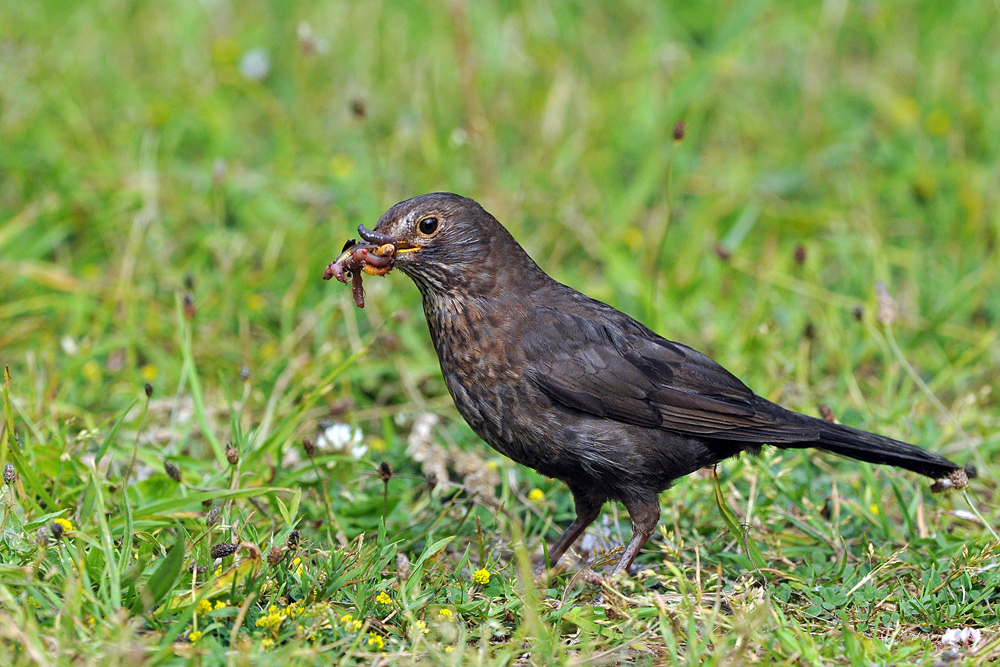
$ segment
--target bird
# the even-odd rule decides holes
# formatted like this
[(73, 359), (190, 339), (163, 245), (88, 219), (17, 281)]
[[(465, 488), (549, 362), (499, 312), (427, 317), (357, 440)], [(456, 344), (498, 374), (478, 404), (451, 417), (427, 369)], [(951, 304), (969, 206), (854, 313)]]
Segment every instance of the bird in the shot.
[(364, 306), (359, 272), (382, 276), (395, 268), (411, 278), (422, 296), (423, 309), (446, 386), (460, 414), (478, 436), (503, 456), (565, 483), (572, 495), (577, 516), (548, 549), (548, 564), (553, 567), (611, 500), (627, 509), (634, 533), (611, 574), (627, 571), (660, 522), (659, 497), (675, 480), (745, 452), (758, 455), (764, 445), (785, 449), (814, 448), (852, 459), (902, 468), (943, 482), (938, 486), (963, 488), (976, 471), (910, 444), (790, 410), (759, 396), (714, 360), (690, 347), (666, 339), (623, 312), (559, 282), (547, 275), (497, 219), (474, 200), (440, 191), (415, 197), (391, 206), (371, 231), (359, 224), (361, 242), (349, 241), (338, 260), (328, 266), (324, 277), (355, 281), (355, 300)]

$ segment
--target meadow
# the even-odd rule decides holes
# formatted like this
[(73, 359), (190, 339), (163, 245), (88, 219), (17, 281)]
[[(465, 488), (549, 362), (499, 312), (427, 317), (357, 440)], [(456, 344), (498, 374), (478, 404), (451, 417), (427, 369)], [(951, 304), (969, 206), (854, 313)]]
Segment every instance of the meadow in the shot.
[[(1000, 21), (996, 2), (800, 1), (616, 2), (175, 2), (41, 0), (0, 3), (0, 365), (4, 368), (0, 438), (0, 662), (7, 665), (283, 664), (616, 665), (972, 665), (1000, 657), (1000, 462)], [(663, 494), (660, 530), (599, 607), (585, 570), (609, 571), (631, 532), (625, 511), (609, 504), (565, 570), (536, 583), (530, 566), (575, 515), (564, 486), (504, 459), (479, 440), (458, 415), (444, 386), (414, 285), (399, 272), (366, 280), (366, 308), (354, 308), (349, 289), (321, 277), (348, 238), (398, 200), (440, 189), (474, 197), (502, 221), (548, 274), (717, 359), (760, 394), (788, 407), (906, 440), (979, 469), (967, 492), (933, 494), (923, 477), (807, 451), (766, 450), (693, 475)]]

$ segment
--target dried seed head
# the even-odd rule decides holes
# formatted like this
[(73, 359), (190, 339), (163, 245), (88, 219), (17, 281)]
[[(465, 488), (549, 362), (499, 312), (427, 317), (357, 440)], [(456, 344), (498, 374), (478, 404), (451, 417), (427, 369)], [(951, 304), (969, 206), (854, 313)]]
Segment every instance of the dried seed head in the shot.
[(801, 266), (805, 263), (807, 255), (805, 246), (802, 244), (796, 244), (794, 251), (794, 259), (797, 264)]
[(405, 553), (399, 552), (396, 557), (397, 576), (401, 581), (405, 581), (409, 579), (411, 572), (411, 564), (408, 557)]
[(268, 551), (267, 561), (269, 565), (273, 567), (278, 565), (284, 557), (284, 549), (278, 546), (274, 546)]
[(717, 256), (724, 261), (729, 261), (732, 255), (731, 251), (722, 244), (718, 243), (715, 247), (714, 250)]
[(241, 380), (245, 382), (249, 380), (250, 376), (250, 368), (245, 364), (241, 366), (239, 374)]
[(239, 454), (235, 446), (231, 443), (227, 443), (225, 451), (225, 455), (227, 460), (232, 466), (236, 466), (239, 461)]
[(309, 438), (304, 438), (302, 442), (303, 448), (307, 456), (311, 458), (315, 455), (316, 449), (315, 443)]
[(8, 462), (4, 467), (3, 478), (6, 484), (11, 486), (15, 483), (16, 479), (16, 474), (15, 469), (12, 463)]
[(176, 482), (181, 482), (181, 472), (178, 466), (173, 462), (165, 459), (164, 464), (164, 470), (169, 478)]
[(202, 575), (206, 574), (208, 570), (208, 566), (199, 566), (192, 564), (188, 569), (188, 573), (197, 573), (198, 575)]
[(51, 522), (48, 527), (50, 533), (53, 538), (57, 540), (61, 539), (64, 533), (64, 527), (59, 523)]
[(192, 320), (195, 316), (196, 310), (191, 293), (185, 293), (183, 299), (183, 309), (184, 315), (188, 320)]
[(367, 110), (365, 101), (361, 99), (355, 99), (351, 101), (350, 107), (352, 115), (356, 120), (363, 120), (367, 114)]
[(383, 482), (387, 482), (392, 478), (393, 472), (391, 465), (386, 461), (382, 461), (378, 469), (378, 474), (380, 478)]
[(187, 291), (192, 291), (194, 287), (194, 276), (190, 273), (186, 273), (184, 279), (184, 286)]
[(36, 536), (36, 543), (39, 547), (43, 547), (47, 546), (50, 538), (51, 534), (50, 530), (48, 526), (43, 526), (38, 529)]
[(153, 393), (153, 387), (151, 383), (147, 382), (146, 382), (144, 386), (144, 391), (147, 398), (151, 398)]
[(208, 527), (213, 527), (220, 522), (220, 509), (218, 505), (213, 505), (209, 511), (206, 517), (205, 522)]
[(835, 422), (836, 420), (833, 410), (829, 406), (825, 404), (820, 403), (817, 407), (822, 418), (826, 421), (831, 422)]
[(898, 313), (897, 305), (884, 283), (880, 282), (876, 283), (877, 303), (877, 318), (880, 323), (886, 326), (890, 326), (895, 323)]
[(210, 554), (212, 559), (219, 559), (227, 557), (235, 553), (238, 549), (238, 545), (234, 543), (217, 543), (211, 547)]
[(286, 543), (289, 548), (294, 548), (298, 546), (300, 541), (300, 531), (297, 529), (293, 529), (290, 533), (287, 539)]
[(856, 305), (852, 310), (852, 317), (858, 321), (862, 321), (864, 316), (864, 308), (860, 305)]
[(685, 121), (681, 120), (676, 122), (673, 128), (672, 135), (675, 142), (680, 142), (684, 138), (686, 131), (686, 126)]

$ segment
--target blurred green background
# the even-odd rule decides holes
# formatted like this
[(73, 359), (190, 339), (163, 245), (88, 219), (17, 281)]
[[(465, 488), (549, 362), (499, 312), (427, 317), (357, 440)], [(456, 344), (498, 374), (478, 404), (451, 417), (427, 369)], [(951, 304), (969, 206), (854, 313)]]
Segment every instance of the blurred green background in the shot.
[[(440, 189), (476, 198), (502, 221), (549, 274), (718, 359), (762, 395), (813, 415), (821, 402), (845, 423), (886, 433), (981, 466), (976, 498), (994, 526), (1000, 438), (1000, 25), (996, 3), (919, 1), (499, 2), (174, 2), (44, 1), (0, 3), (0, 364), (11, 368), (10, 390), (40, 475), (52, 475), (51, 492), (70, 505), (81, 488), (62, 477), (67, 456), (97, 446), (72, 434), (83, 428), (104, 427), (152, 383), (156, 397), (188, 395), (195, 367), (217, 441), (243, 434), (227, 431), (227, 402), (240, 397), (243, 428), (263, 426), (246, 464), (263, 480), (268, 466), (328, 417), (364, 427), (372, 466), (384, 457), (419, 479), (396, 428), (421, 410), (441, 414), (445, 439), (492, 458), (457, 416), (440, 377), (414, 286), (401, 274), (366, 279), (367, 306), (356, 310), (346, 287), (320, 278), (347, 238), (401, 199)], [(924, 510), (922, 481), (863, 470), (827, 457), (772, 453), (761, 463), (723, 465), (728, 490), (759, 504), (801, 502), (816, 511), (838, 479), (858, 520), (843, 530), (861, 559), (869, 539), (887, 547), (917, 539), (903, 496)], [(669, 494), (674, 525), (694, 543), (725, 531), (704, 480), (681, 483)], [(151, 411), (172, 433), (166, 454), (180, 454), (207, 486), (225, 478), (203, 436)], [(493, 457), (524, 490), (541, 484), (554, 504), (531, 536), (550, 537), (572, 517), (568, 493)], [(773, 514), (761, 531), (769, 559), (789, 557), (808, 570), (814, 558), (791, 548), (783, 514)], [(778, 493), (756, 485), (758, 471), (783, 470), (795, 478)], [(944, 526), (959, 498), (929, 501), (930, 524)], [(365, 480), (374, 523), (382, 507), (382, 483)], [(921, 626), (936, 629), (983, 612), (980, 605)], [(983, 525), (960, 524), (955, 539), (985, 540)], [(406, 511), (395, 512), (388, 528), (409, 539)], [(294, 487), (306, 481), (270, 468), (273, 484)], [(183, 362), (186, 294), (193, 365)], [(314, 391), (357, 352), (317, 402)], [(794, 621), (820, 634), (812, 610)], [(160, 450), (143, 445), (140, 458), (154, 465)], [(346, 512), (355, 498), (340, 494), (333, 510)], [(316, 494), (302, 512), (323, 516)], [(740, 573), (716, 543), (714, 557)], [(470, 525), (444, 524), (470, 540)], [(671, 138), (677, 121), (686, 123), (682, 141)], [(142, 488), (147, 502), (168, 487)]]
[[(765, 394), (795, 378), (802, 392), (842, 395), (841, 373), (883, 362), (879, 349), (849, 316), (853, 305), (873, 305), (876, 281), (883, 281), (901, 305), (905, 343), (930, 379), (979, 346), (981, 375), (972, 364), (935, 388), (954, 395), (996, 376), (997, 351), (981, 339), (1000, 317), (998, 178), (1000, 50), (995, 6), (981, 2), (831, 2), (821, 4), (756, 2), (662, 3), (239, 3), (48, 2), (4, 3), (0, 63), (0, 348), (6, 365), (34, 365), (45, 400), (110, 411), (121, 405), (144, 377), (173, 386), (175, 297), (189, 276), (198, 313), (197, 359), (206, 377), (232, 376), (245, 364), (265, 388), (290, 355), (307, 354), (321, 364), (349, 347), (350, 331), (368, 332), (393, 312), (406, 318), (392, 327), (416, 376), (433, 376), (434, 363), (411, 285), (401, 276), (368, 281), (369, 309), (352, 312), (347, 291), (318, 278), (359, 222), (371, 225), (385, 208), (404, 198), (436, 189), (480, 199), (555, 277), (625, 310), (665, 334), (712, 353)], [(661, 265), (650, 267), (665, 222), (670, 130), (678, 119), (688, 124), (672, 170), (672, 224)], [(807, 322), (815, 324), (815, 356), (807, 369), (796, 368), (795, 350)], [(647, 287), (656, 272), (664, 286), (651, 309)], [(734, 267), (718, 260), (717, 243), (739, 259)], [(808, 252), (801, 267), (792, 258), (798, 243)]]

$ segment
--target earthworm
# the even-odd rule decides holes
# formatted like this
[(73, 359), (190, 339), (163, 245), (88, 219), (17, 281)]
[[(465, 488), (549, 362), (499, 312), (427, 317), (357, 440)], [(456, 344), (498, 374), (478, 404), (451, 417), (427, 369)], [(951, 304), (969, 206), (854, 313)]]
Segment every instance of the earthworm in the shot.
[(395, 247), (397, 243), (395, 239), (383, 233), (366, 229), (362, 223), (358, 227), (358, 233), (365, 241), (382, 246), (386, 244), (391, 244)]
[[(354, 301), (359, 308), (363, 308), (365, 295), (362, 274), (377, 275), (386, 275), (394, 266), (394, 257), (397, 247), (395, 241), (385, 235), (364, 230), (362, 234), (363, 239), (367, 234), (378, 239), (389, 238), (389, 242), (384, 243), (376, 248), (360, 246), (352, 240), (346, 243), (339, 258), (325, 267), (323, 276), (325, 280), (335, 278), (344, 283), (351, 282)], [(366, 238), (369, 243), (376, 242)]]
[(352, 277), (352, 293), (354, 301), (357, 307), (364, 308), (365, 302), (364, 303), (365, 293), (362, 282), (362, 273), (358, 271), (354, 271)]

